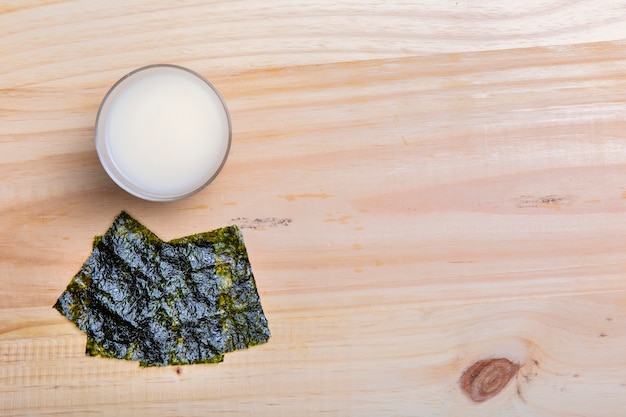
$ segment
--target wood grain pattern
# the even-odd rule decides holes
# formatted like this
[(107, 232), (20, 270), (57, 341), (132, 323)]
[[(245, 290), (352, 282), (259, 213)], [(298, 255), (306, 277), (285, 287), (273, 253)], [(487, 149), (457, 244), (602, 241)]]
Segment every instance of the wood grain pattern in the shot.
[[(0, 7), (0, 223), (0, 415), (235, 415), (510, 416), (622, 416), (626, 406), (626, 240), (626, 153), (624, 149), (626, 116), (626, 9), (620, 1), (525, 2), (523, 7), (508, 2), (287, 2), (272, 0), (256, 7), (247, 2), (186, 2), (176, 6), (161, 2), (4, 2)], [(126, 210), (166, 240), (235, 223), (241, 225), (273, 337), (268, 344), (228, 355), (220, 365), (141, 369), (134, 363), (84, 357), (84, 336), (50, 307), (89, 253), (92, 236), (103, 232), (120, 210)], [(162, 204), (140, 201), (118, 189), (100, 168), (93, 144), (93, 123), (100, 100), (114, 81), (137, 66), (166, 61), (191, 67), (211, 80), (225, 97), (233, 120), (233, 148), (226, 167), (211, 187), (183, 201)], [(520, 367), (500, 393), (477, 404), (464, 394), (459, 379), (475, 362), (504, 357)]]
[[(323, 413), (334, 415), (457, 415), (480, 416), (489, 415), (622, 416), (624, 406), (626, 356), (621, 348), (626, 342), (626, 301), (622, 294), (600, 294), (454, 306), (422, 307), (408, 300), (384, 307), (373, 304), (359, 308), (279, 311), (270, 307), (269, 318), (273, 326), (274, 339), (266, 345), (230, 354), (220, 366), (191, 366), (141, 369), (132, 363), (84, 357), (84, 336), (47, 307), (2, 313), (2, 327), (0, 379), (5, 387), (0, 394), (3, 415), (46, 415), (66, 412), (128, 416), (149, 412), (169, 416), (210, 413), (239, 415), (253, 412), (265, 415), (313, 415)], [(461, 394), (457, 378), (476, 361), (501, 355), (521, 364), (521, 369), (499, 395), (477, 405)], [(32, 325), (21, 324), (19, 329), (7, 329), (6, 322), (25, 323), (29, 317)]]
[(328, 0), (290, 2), (270, 0), (253, 7), (247, 1), (184, 1), (175, 6), (157, 1), (127, 2), (116, 0), (106, 2), (43, 0), (5, 0), (0, 7), (0, 22), (4, 35), (0, 41), (5, 62), (0, 72), (1, 88), (39, 84), (74, 86), (78, 83), (93, 86), (96, 81), (109, 81), (120, 73), (154, 61), (181, 62), (193, 66), (230, 71), (246, 68), (264, 68), (384, 58), (594, 42), (623, 39), (626, 7), (621, 0), (590, 1), (530, 0), (521, 4), (492, 0), (472, 2), (466, 0), (437, 2), (432, 0), (369, 2), (346, 0), (339, 2)]

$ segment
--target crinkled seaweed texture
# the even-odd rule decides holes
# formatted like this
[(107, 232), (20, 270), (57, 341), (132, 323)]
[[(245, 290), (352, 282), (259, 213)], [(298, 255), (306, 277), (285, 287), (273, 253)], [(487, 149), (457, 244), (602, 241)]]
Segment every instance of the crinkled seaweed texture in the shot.
[(122, 211), (105, 235), (95, 238), (93, 251), (56, 303), (54, 307), (87, 334), (87, 354), (138, 361), (143, 366), (156, 366), (219, 362), (223, 360), (224, 353), (267, 342), (270, 335), (241, 233), (236, 225), (165, 242), (126, 213)]

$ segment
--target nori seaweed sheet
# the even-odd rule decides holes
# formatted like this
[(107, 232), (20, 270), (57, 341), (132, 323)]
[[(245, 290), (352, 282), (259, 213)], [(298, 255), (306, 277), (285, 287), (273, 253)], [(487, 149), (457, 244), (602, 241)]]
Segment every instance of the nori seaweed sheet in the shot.
[(215, 230), (165, 242), (123, 211), (104, 235), (95, 237), (92, 253), (53, 306), (87, 335), (86, 354), (139, 361), (142, 366), (157, 366), (221, 362), (226, 352), (268, 342), (270, 335), (241, 233), (237, 226), (230, 226)]

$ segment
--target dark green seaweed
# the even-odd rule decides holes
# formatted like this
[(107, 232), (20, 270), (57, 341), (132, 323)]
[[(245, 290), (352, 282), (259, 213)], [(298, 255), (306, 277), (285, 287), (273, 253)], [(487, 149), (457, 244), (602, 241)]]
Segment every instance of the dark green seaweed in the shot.
[(236, 225), (165, 242), (123, 211), (104, 235), (94, 238), (94, 250), (53, 307), (88, 335), (86, 351), (88, 355), (139, 361), (142, 366), (156, 366), (221, 362), (226, 352), (268, 342), (270, 335), (241, 233)]

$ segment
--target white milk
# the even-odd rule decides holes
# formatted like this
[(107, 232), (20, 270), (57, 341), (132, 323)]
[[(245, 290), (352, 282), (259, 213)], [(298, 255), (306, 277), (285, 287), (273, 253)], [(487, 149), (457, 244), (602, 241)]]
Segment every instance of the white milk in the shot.
[(119, 81), (104, 100), (99, 113), (96, 132), (96, 144), (103, 165), (111, 177), (123, 188), (135, 195), (150, 200), (171, 200), (184, 197), (202, 188), (216, 176), (226, 159), (230, 144), (230, 122), (228, 113), (219, 95), (208, 82), (196, 74), (180, 67), (159, 65), (142, 68)]

